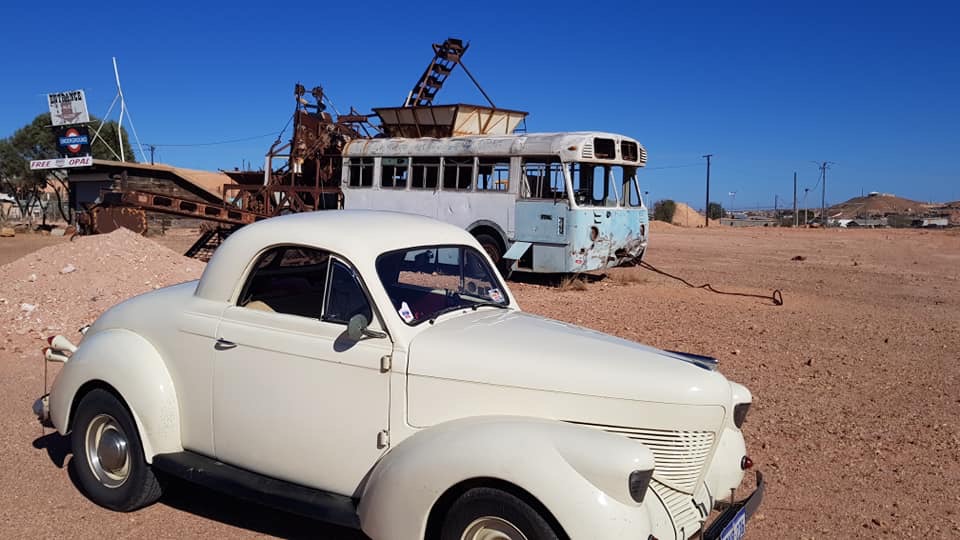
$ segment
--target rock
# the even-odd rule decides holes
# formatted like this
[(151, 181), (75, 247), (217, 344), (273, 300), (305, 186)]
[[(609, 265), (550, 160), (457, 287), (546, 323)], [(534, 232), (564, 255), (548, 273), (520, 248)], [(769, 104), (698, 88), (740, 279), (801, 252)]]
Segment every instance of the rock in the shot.
[(65, 235), (65, 229), (59, 228), (55, 228), (50, 231), (50, 235), (53, 236), (57, 237), (61, 237)]
[(31, 282), (36, 282), (37, 280), (37, 276), (34, 272), (34, 274), (30, 274), (29, 278), (28, 276), (28, 281)]
[(735, 355), (739, 355), (741, 353), (740, 349), (734, 349), (731, 354)]
[(793, 257), (790, 259), (793, 261), (802, 261), (806, 260), (806, 257), (801, 255), (797, 255)]
[(15, 236), (15, 232), (13, 228), (7, 227), (2, 227), (4, 228), (0, 228), (0, 237), (13, 237)]
[(77, 268), (71, 264), (67, 264), (67, 265), (63, 267), (60, 271), (61, 274), (66, 274), (74, 272)]
[(21, 311), (28, 313), (30, 313), (34, 311), (35, 310), (37, 306), (34, 304), (26, 303), (22, 303), (20, 306)]

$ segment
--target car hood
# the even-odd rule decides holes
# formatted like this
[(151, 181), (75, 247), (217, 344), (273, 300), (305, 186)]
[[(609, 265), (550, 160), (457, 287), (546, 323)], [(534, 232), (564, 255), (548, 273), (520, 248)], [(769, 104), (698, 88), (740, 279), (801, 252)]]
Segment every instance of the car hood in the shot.
[(496, 311), (483, 310), (441, 320), (418, 334), (409, 346), (408, 374), (413, 377), (425, 377), (581, 395), (669, 404), (729, 406), (731, 397), (731, 383), (701, 358), (690, 358), (573, 325), (517, 311)]

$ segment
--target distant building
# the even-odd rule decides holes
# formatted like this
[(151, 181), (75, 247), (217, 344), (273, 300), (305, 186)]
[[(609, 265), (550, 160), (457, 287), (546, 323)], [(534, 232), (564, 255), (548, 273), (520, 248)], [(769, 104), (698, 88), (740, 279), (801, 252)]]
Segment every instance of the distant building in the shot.
[(889, 226), (897, 228), (932, 228), (947, 227), (949, 224), (949, 216), (921, 216), (899, 215), (891, 215), (886, 217)]

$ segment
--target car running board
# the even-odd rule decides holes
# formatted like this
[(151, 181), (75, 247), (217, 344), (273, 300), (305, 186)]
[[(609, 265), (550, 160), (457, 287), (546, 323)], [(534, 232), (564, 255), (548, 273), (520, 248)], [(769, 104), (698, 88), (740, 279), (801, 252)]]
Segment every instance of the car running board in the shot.
[(153, 459), (153, 467), (169, 474), (248, 501), (314, 519), (360, 530), (360, 525), (356, 504), (352, 498), (319, 490), (272, 478), (229, 465), (208, 457), (187, 451), (155, 455)]

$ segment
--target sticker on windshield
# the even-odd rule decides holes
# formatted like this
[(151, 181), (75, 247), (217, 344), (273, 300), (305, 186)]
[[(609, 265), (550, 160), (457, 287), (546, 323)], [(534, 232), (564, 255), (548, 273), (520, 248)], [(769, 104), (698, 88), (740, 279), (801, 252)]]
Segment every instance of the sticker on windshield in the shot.
[(488, 293), (490, 298), (495, 302), (499, 303), (503, 303), (504, 298), (501, 292), (496, 288), (491, 288)]
[(398, 312), (401, 317), (405, 322), (409, 323), (414, 320), (414, 316), (407, 303), (403, 301)]

